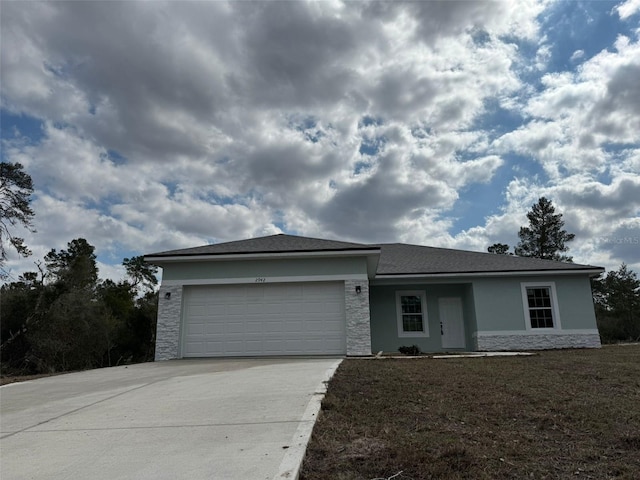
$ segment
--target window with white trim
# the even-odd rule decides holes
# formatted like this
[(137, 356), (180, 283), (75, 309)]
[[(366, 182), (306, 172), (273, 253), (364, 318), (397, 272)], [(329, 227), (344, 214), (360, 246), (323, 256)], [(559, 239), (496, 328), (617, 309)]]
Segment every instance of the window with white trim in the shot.
[(555, 329), (560, 328), (557, 304), (557, 297), (555, 291), (555, 283), (522, 283), (522, 289), (523, 301), (525, 312), (525, 316), (527, 323), (527, 329), (535, 330), (542, 329)]
[(426, 295), (425, 291), (398, 291), (396, 294), (396, 304), (398, 328), (398, 337), (425, 337), (429, 336), (426, 303)]

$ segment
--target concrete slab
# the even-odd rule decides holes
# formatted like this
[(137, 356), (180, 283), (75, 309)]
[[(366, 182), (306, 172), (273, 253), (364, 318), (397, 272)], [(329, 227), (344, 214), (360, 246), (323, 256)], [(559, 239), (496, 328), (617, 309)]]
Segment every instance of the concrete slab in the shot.
[[(300, 450), (300, 431), (311, 431), (316, 415), (309, 415), (309, 406), (319, 404), (327, 374), (336, 368), (340, 360), (323, 358), (293, 359), (181, 360), (95, 370), (41, 379), (20, 384), (10, 384), (0, 389), (0, 475), (3, 479), (66, 479), (70, 478), (113, 479), (272, 479), (280, 474), (281, 464), (292, 465), (290, 447)], [(293, 462), (301, 460), (303, 447)]]

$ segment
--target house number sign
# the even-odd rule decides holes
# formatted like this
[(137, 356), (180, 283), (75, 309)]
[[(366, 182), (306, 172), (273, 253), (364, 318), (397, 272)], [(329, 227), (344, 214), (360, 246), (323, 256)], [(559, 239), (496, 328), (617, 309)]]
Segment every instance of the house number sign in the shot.
[(255, 282), (256, 283), (264, 283), (266, 282), (266, 278), (262, 277), (256, 277)]

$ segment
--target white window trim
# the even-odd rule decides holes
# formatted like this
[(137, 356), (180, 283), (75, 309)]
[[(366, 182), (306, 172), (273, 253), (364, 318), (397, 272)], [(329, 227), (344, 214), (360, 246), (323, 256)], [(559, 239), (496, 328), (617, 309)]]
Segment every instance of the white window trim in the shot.
[[(561, 324), (555, 282), (523, 282), (521, 285), (522, 297), (525, 321), (525, 327), (528, 332), (536, 332), (543, 333), (553, 331), (561, 330)], [(554, 326), (553, 328), (533, 328), (531, 325), (530, 311), (528, 301), (527, 292), (527, 288), (539, 288), (542, 287), (549, 288), (551, 296), (551, 303)]]
[[(410, 291), (396, 291), (396, 309), (397, 319), (398, 337), (402, 338), (425, 337), (429, 337), (429, 328), (426, 299), (426, 292), (423, 290), (414, 290)], [(423, 332), (405, 332), (403, 329), (401, 296), (420, 296), (421, 300), (423, 320)]]

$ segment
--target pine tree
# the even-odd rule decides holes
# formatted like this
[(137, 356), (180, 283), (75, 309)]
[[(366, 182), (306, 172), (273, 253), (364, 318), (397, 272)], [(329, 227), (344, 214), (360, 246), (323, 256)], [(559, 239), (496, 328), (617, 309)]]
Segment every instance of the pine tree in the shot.
[(640, 341), (640, 281), (635, 272), (631, 270), (623, 263), (617, 271), (611, 271), (603, 278), (592, 280), (592, 286), (597, 319), (601, 336), (604, 342), (627, 341)]
[(96, 288), (98, 280), (98, 269), (96, 263), (95, 247), (90, 244), (83, 238), (79, 238), (68, 242), (68, 250), (60, 250), (59, 252), (53, 249), (45, 256), (45, 264), (48, 271), (48, 276), (61, 287), (66, 290), (83, 289), (92, 291)]
[(527, 214), (529, 221), (529, 227), (521, 227), (519, 233), (520, 241), (515, 249), (515, 255), (568, 262), (572, 262), (572, 257), (560, 254), (569, 250), (566, 244), (574, 239), (575, 235), (564, 230), (564, 222), (561, 214), (556, 214), (552, 202), (542, 196)]
[(0, 162), (0, 268), (5, 263), (7, 254), (6, 247), (11, 244), (21, 256), (29, 256), (31, 252), (24, 243), (24, 239), (15, 236), (11, 231), (13, 227), (20, 226), (34, 232), (32, 222), (34, 213), (30, 206), (30, 197), (33, 192), (32, 178), (23, 170), (23, 166), (19, 163)]

